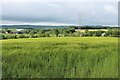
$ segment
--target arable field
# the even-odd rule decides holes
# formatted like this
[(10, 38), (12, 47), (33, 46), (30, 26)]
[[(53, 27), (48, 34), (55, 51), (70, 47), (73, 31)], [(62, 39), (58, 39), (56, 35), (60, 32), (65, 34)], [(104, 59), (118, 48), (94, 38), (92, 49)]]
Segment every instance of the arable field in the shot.
[(3, 78), (11, 78), (9, 77), (16, 78), (117, 78), (118, 76), (118, 38), (102, 37), (60, 37), (54, 38), (50, 37), (52, 38), (43, 38), (23, 39), (18, 39), (2, 40), (2, 66)]

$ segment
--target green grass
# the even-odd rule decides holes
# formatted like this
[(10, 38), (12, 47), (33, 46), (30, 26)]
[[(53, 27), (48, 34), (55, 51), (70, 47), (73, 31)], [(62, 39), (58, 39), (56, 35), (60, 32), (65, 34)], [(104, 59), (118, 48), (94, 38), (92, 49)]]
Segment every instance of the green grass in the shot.
[(2, 40), (2, 44), (3, 62), (2, 61), (3, 67), (2, 65), (3, 73), (3, 78), (10, 78), (8, 77), (17, 78), (117, 78), (118, 76), (118, 40), (117, 38), (113, 38), (107, 37), (106, 38), (100, 37), (81, 37), (83, 38), (77, 37), (62, 37), (58, 38), (46, 38), (22, 39), (18, 39)]

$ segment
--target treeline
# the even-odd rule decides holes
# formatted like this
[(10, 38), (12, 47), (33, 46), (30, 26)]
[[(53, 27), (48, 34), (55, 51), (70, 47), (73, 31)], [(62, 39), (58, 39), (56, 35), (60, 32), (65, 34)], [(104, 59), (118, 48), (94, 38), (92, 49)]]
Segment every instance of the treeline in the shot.
[[(1, 39), (12, 39), (27, 38), (32, 38), (47, 37), (85, 37), (89, 36), (93, 37), (91, 36), (102, 37), (100, 36), (107, 37), (119, 37), (120, 33), (120, 31), (117, 29), (108, 29), (108, 31), (100, 31), (102, 30), (94, 31), (89, 31), (89, 29), (88, 29), (83, 32), (79, 31), (75, 31), (75, 28), (64, 28), (60, 29), (25, 29), (16, 34), (17, 33), (13, 34), (12, 31), (13, 30), (5, 29), (1, 31), (2, 35), (1, 34)], [(7, 31), (7, 35), (6, 33)]]

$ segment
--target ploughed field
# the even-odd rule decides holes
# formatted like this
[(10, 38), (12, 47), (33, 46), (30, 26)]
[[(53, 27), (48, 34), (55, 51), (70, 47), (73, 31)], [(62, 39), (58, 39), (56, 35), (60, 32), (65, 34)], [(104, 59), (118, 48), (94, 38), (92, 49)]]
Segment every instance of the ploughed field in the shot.
[(52, 38), (43, 38), (23, 39), (18, 39), (2, 40), (2, 77), (5, 78), (11, 78), (9, 77), (16, 78), (114, 78), (118, 77), (118, 40), (117, 38), (103, 37), (59, 37), (55, 38), (50, 37)]

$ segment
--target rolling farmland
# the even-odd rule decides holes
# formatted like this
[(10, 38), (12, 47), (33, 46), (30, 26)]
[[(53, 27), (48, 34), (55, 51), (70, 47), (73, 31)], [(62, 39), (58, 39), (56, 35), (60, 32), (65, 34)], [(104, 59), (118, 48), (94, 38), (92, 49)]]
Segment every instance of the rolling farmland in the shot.
[(3, 72), (2, 74), (3, 78), (11, 78), (9, 77), (16, 78), (117, 78), (118, 76), (118, 38), (106, 37), (55, 37), (57, 38), (49, 37), (51, 38), (45, 37), (47, 38), (41, 38), (21, 39), (0, 40), (2, 41), (2, 62)]

